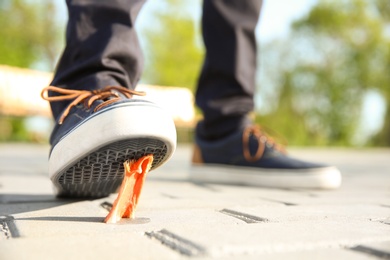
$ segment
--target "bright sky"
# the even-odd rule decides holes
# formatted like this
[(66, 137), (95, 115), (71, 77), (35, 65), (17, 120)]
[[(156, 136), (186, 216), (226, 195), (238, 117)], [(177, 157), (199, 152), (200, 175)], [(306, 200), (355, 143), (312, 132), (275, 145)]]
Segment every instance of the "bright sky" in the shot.
[(268, 40), (286, 35), (288, 33), (291, 22), (306, 13), (310, 10), (312, 6), (318, 2), (318, 0), (264, 0), (263, 7), (261, 15), (259, 24), (257, 30), (258, 36), (260, 41), (268, 41)]
[[(259, 24), (257, 30), (259, 40), (264, 41), (287, 34), (288, 33), (290, 22), (306, 13), (308, 12), (313, 5), (319, 1), (317, 0), (264, 0)], [(141, 11), (137, 21), (137, 27), (141, 27), (150, 26), (150, 22), (152, 19), (151, 14), (153, 10), (161, 7), (159, 0), (148, 0)], [(201, 12), (201, 0), (186, 0), (195, 20), (200, 20)]]

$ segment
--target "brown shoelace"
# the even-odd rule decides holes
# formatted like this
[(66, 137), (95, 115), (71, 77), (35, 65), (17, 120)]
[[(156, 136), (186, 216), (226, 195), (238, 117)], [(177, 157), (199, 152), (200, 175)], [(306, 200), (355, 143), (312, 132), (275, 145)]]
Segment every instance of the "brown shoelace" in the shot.
[[(243, 144), (243, 151), (244, 157), (247, 161), (252, 162), (254, 162), (258, 160), (262, 157), (264, 153), (265, 147), (267, 143), (272, 146), (277, 150), (283, 153), (286, 153), (284, 148), (281, 144), (276, 143), (274, 139), (266, 134), (265, 133), (259, 126), (255, 125), (252, 125), (245, 128), (242, 138)], [(258, 143), (258, 148), (255, 154), (253, 156), (251, 153), (249, 147), (250, 137), (253, 136), (257, 139)]]
[[(87, 108), (90, 108), (95, 101), (100, 100), (105, 101), (95, 107), (94, 112), (95, 112), (106, 106), (116, 102), (121, 99), (119, 93), (123, 95), (128, 98), (132, 98), (133, 95), (144, 96), (146, 92), (140, 92), (128, 89), (123, 87), (117, 86), (107, 86), (102, 89), (89, 91), (90, 90), (75, 90), (65, 89), (53, 86), (48, 86), (42, 90), (41, 95), (42, 98), (50, 102), (69, 100), (73, 100), (66, 108), (60, 118), (58, 123), (62, 124), (66, 117), (69, 113), (71, 109), (81, 103)], [(63, 95), (58, 96), (48, 97), (48, 91), (56, 92)]]

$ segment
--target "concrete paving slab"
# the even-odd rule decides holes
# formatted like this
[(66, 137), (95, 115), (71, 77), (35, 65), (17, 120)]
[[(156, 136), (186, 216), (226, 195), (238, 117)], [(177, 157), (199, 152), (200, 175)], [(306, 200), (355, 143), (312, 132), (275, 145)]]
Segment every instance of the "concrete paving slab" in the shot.
[[(259, 255), (248, 255), (234, 256), (219, 258), (226, 260), (238, 260), (242, 259), (249, 260), (283, 260), (287, 259), (292, 260), (313, 259), (318, 260), (341, 259), (366, 260), (370, 260), (379, 259), (376, 257), (368, 254), (364, 254), (359, 252), (355, 252), (345, 248), (332, 248), (318, 249), (313, 250), (307, 250), (295, 252), (270, 253), (266, 253)], [(207, 257), (203, 259), (215, 259), (215, 257)]]
[(228, 229), (224, 230), (216, 226), (208, 226), (203, 228), (183, 226), (179, 228), (170, 227), (169, 231), (185, 238), (199, 245), (206, 246), (208, 254), (215, 257), (224, 257), (246, 255), (257, 255), (286, 252), (294, 252), (319, 249), (331, 248), (350, 247), (358, 244), (374, 242), (380, 242), (390, 240), (390, 228), (386, 227), (378, 223), (368, 223), (364, 221), (349, 221), (329, 220), (327, 221), (297, 222), (293, 223), (289, 222), (271, 222), (260, 224), (237, 223), (236, 225), (230, 225)]
[(149, 174), (134, 220), (123, 220), (118, 224), (104, 224), (103, 220), (117, 194), (97, 200), (65, 200), (56, 198), (53, 194), (50, 181), (47, 177), (47, 158), (49, 147), (23, 144), (0, 145), (0, 259), (109, 259), (123, 257), (134, 259), (295, 259), (388, 259), (390, 248), (390, 162), (390, 149), (351, 150), (347, 149), (292, 149), (291, 153), (303, 159), (326, 162), (338, 166), (343, 172), (343, 184), (340, 189), (332, 191), (266, 188), (195, 183), (188, 181), (190, 165), (191, 146), (180, 145), (176, 153), (168, 163)]
[(181, 259), (181, 255), (160, 244), (156, 244), (142, 234), (128, 233), (112, 234), (109, 236), (100, 234), (73, 236), (67, 240), (60, 236), (54, 237), (26, 238), (13, 239), (5, 242), (0, 242), (0, 259), (8, 259), (29, 260), (33, 259), (48, 260), (56, 259), (60, 260), (79, 259), (151, 259)]

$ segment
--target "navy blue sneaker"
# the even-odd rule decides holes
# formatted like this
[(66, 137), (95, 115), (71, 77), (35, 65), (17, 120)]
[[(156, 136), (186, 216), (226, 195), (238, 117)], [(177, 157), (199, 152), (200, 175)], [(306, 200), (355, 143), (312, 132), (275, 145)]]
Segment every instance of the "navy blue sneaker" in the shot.
[(260, 127), (251, 125), (240, 131), (220, 140), (212, 141), (205, 141), (196, 136), (190, 179), (197, 182), (246, 185), (279, 188), (299, 188), (322, 189), (333, 189), (338, 188), (341, 184), (341, 175), (339, 170), (335, 167), (319, 164), (301, 161), (287, 156), (283, 148), (275, 142), (262, 131)]
[[(123, 164), (126, 160), (139, 158), (145, 155), (153, 154), (154, 158), (152, 169), (156, 169), (170, 158), (176, 148), (176, 130), (172, 119), (165, 111), (155, 104), (144, 100), (132, 98), (133, 95), (143, 95), (143, 93), (130, 90), (122, 87), (110, 86), (100, 90), (90, 91), (69, 90), (50, 86), (42, 90), (42, 97), (50, 102), (66, 100), (73, 100), (65, 110), (57, 121), (51, 136), (50, 142), (52, 146), (49, 158), (49, 174), (58, 196), (85, 197), (103, 197), (115, 192), (122, 182), (124, 171)], [(44, 94), (49, 91), (58, 92), (60, 96), (48, 97)]]

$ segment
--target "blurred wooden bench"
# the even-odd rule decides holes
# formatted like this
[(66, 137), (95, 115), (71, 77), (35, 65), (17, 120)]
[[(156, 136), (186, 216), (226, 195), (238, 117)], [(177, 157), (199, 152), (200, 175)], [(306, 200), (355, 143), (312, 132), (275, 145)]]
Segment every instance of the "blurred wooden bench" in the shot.
[[(32, 70), (0, 65), (0, 115), (21, 116), (38, 116), (51, 117), (51, 113), (49, 103), (41, 98), (40, 95), (42, 88), (48, 85), (52, 78), (52, 73), (37, 71)], [(139, 85), (136, 89), (146, 91), (147, 95), (141, 98), (153, 101), (168, 111), (172, 115), (177, 127), (192, 128), (194, 124), (195, 116), (193, 94), (188, 89), (177, 87), (167, 87), (147, 85)]]

